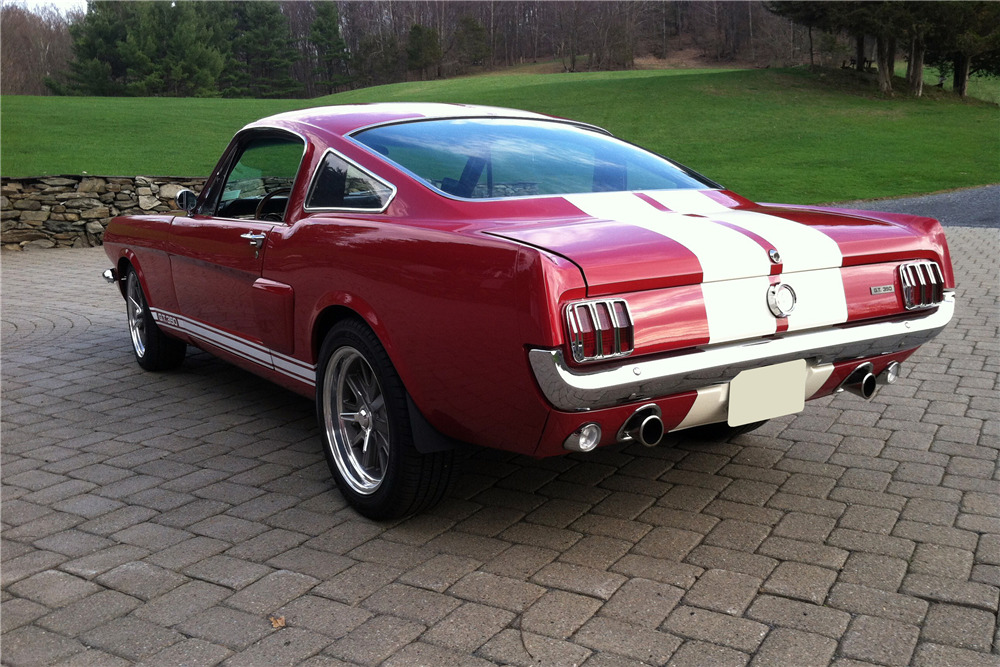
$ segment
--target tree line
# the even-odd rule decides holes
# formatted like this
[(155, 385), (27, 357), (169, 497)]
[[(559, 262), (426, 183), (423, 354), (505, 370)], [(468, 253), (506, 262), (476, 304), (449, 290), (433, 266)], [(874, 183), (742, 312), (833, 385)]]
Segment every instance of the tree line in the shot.
[(368, 2), (119, 2), (91, 0), (85, 11), (63, 16), (51, 9), (29, 11), (22, 5), (3, 3), (0, 90), (6, 94), (60, 94), (130, 96), (314, 97), (352, 88), (417, 79), (445, 77), (533, 62), (553, 61), (565, 71), (628, 69), (649, 58), (668, 59), (690, 54), (702, 61), (759, 66), (798, 64), (807, 60), (825, 66), (876, 61), (882, 90), (891, 91), (891, 74), (898, 51), (906, 51), (914, 85), (925, 61), (951, 73), (961, 94), (971, 72), (1000, 72), (1000, 2), (743, 2), (687, 0), (604, 1), (482, 0), (380, 0)]
[(937, 67), (943, 76), (949, 73), (953, 76), (953, 89), (963, 97), (967, 94), (969, 76), (974, 73), (1000, 75), (1000, 2), (829, 2), (785, 1), (768, 3), (769, 9), (809, 28), (811, 37), (813, 28), (829, 33), (842, 32), (851, 35), (856, 44), (854, 65), (859, 71), (869, 67), (865, 55), (866, 38), (875, 38), (875, 56), (873, 65), (881, 92), (891, 94), (897, 56), (902, 49), (907, 63), (906, 78), (909, 91), (917, 97), (922, 94), (925, 63)]

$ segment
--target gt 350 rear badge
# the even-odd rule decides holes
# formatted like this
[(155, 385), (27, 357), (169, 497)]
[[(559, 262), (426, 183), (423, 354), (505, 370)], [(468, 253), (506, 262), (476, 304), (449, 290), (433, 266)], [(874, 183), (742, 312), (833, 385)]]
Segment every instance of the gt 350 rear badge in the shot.
[(878, 295), (883, 294), (894, 293), (894, 285), (890, 284), (891, 285), (877, 286), (873, 286), (869, 289), (872, 295)]

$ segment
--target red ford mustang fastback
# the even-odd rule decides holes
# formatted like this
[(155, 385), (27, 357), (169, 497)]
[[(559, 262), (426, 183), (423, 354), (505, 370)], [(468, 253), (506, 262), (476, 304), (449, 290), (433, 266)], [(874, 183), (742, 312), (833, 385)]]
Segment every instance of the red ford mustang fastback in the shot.
[(201, 193), (181, 192), (177, 202), (189, 215), (123, 216), (111, 221), (104, 242), (114, 268), (105, 273), (123, 292), (135, 357), (143, 368), (156, 371), (179, 365), (189, 343), (315, 399), (329, 465), (345, 497), (368, 517), (391, 517), (418, 511), (440, 499), (455, 475), (456, 445), (464, 442), (542, 457), (629, 441), (655, 446), (666, 432), (714, 424), (732, 433), (749, 430), (768, 419), (801, 411), (805, 400), (848, 389), (869, 399), (880, 384), (895, 381), (902, 361), (946, 326), (954, 311), (954, 277), (943, 231), (933, 219), (880, 213), (755, 204), (685, 168), (589, 125), (516, 110), (444, 104), (379, 104), (308, 109), (274, 116), (249, 125), (236, 135)]

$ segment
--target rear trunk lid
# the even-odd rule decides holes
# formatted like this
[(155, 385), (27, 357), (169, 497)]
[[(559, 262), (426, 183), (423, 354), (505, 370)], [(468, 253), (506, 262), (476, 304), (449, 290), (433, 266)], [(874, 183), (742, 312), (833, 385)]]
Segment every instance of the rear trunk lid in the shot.
[[(588, 298), (625, 296), (636, 322), (636, 354), (696, 345), (721, 343), (846, 323), (858, 318), (893, 314), (896, 309), (896, 294), (873, 296), (896, 281), (893, 261), (929, 258), (949, 267), (941, 229), (932, 219), (887, 217), (859, 212), (757, 205), (725, 191), (676, 191), (598, 193), (562, 196), (567, 216), (540, 222), (511, 222), (492, 228), (488, 233), (544, 249), (573, 261), (584, 273)], [(855, 274), (867, 264), (880, 265), (861, 277)]]
[(685, 285), (721, 282), (841, 268), (847, 266), (921, 257), (942, 262), (923, 229), (867, 213), (758, 205), (725, 191), (678, 191), (597, 193), (564, 196), (566, 216), (556, 220), (505, 223), (490, 230), (490, 234), (531, 245), (571, 260), (581, 268), (588, 286), (588, 295), (592, 297)]

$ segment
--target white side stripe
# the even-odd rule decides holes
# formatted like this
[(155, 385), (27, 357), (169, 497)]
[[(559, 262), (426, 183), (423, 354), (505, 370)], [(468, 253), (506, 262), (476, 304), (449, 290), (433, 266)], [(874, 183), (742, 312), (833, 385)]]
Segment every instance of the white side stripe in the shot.
[(271, 352), (275, 370), (310, 385), (315, 385), (315, 379), (316, 367), (285, 355), (273, 351)]
[(172, 329), (184, 333), (236, 356), (253, 362), (311, 386), (315, 385), (315, 366), (274, 351), (262, 345), (178, 314), (154, 308), (149, 309), (160, 327), (168, 330)]
[(150, 309), (157, 318), (160, 325), (168, 329), (170, 325), (165, 322), (166, 318), (171, 317), (177, 322), (175, 328), (236, 355), (271, 368), (269, 352), (264, 347), (220, 330), (179, 315), (156, 309)]

